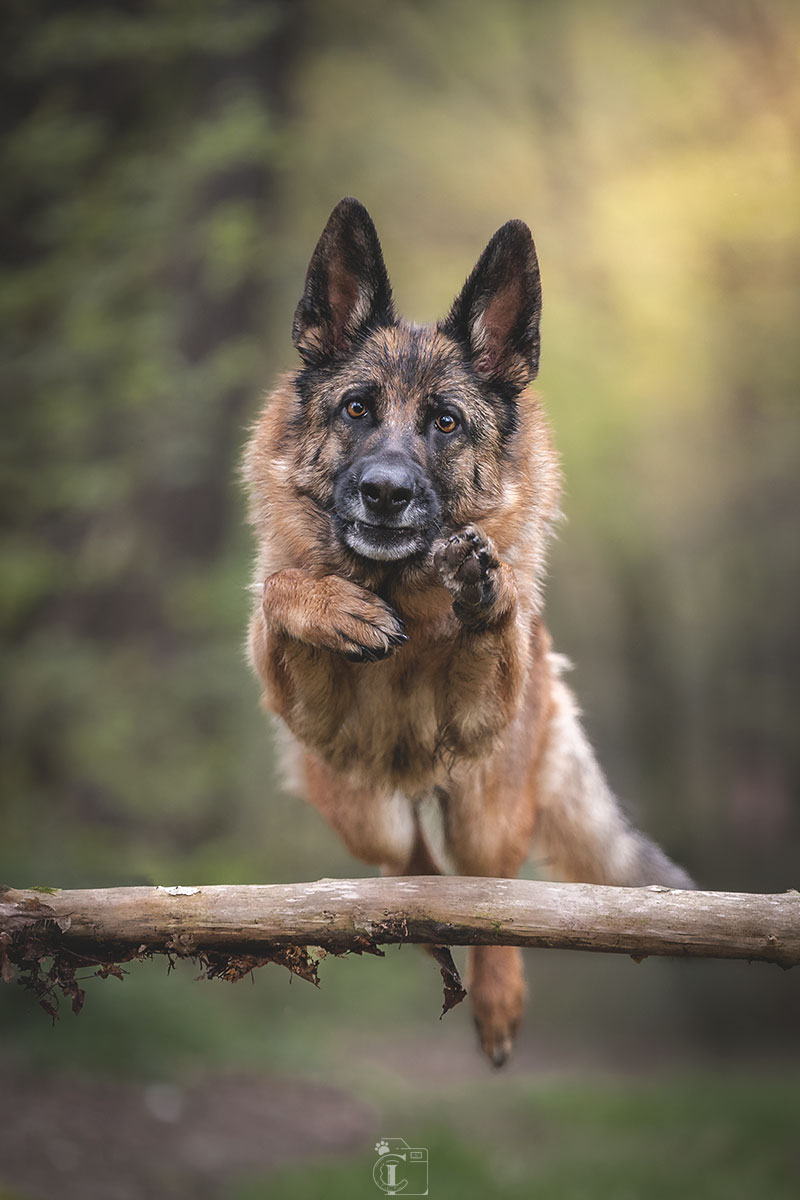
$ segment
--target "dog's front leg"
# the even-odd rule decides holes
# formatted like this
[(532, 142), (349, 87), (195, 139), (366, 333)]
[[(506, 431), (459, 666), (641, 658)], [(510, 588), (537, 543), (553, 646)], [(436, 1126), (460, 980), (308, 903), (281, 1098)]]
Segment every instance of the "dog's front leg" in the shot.
[(375, 661), (387, 657), (407, 640), (402, 621), (390, 606), (374, 593), (344, 578), (334, 575), (315, 577), (302, 569), (285, 569), (269, 576), (264, 582), (261, 609), (268, 631), (288, 636), (307, 645), (331, 651), (355, 662)]
[(511, 569), (499, 560), (493, 543), (477, 526), (469, 526), (438, 542), (434, 552), (434, 563), (442, 582), (453, 598), (453, 610), (464, 628), (475, 633), (500, 629), (513, 616), (517, 606), (517, 589)]
[(301, 569), (286, 569), (268, 576), (254, 608), (249, 629), (249, 657), (264, 686), (264, 706), (283, 718), (298, 738), (307, 745), (323, 751), (336, 736), (348, 703), (349, 685), (340, 659), (355, 663), (376, 661), (394, 653), (407, 639), (401, 619), (380, 597), (346, 579), (331, 575), (316, 577)]
[(437, 705), (442, 749), (455, 757), (484, 758), (516, 710), (523, 686), (528, 638), (520, 620), (517, 588), (512, 568), (500, 561), (492, 542), (478, 527), (470, 526), (444, 539), (434, 549), (434, 564), (442, 584), (453, 598), (453, 610), (461, 631), (449, 657), (446, 675), (439, 685)]

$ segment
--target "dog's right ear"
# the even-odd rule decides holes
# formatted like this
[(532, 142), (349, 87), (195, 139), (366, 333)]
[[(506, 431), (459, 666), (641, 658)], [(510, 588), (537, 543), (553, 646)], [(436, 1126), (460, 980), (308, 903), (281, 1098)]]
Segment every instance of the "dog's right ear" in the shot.
[(345, 198), (334, 208), (312, 256), (306, 278), (304, 292), (295, 314), (292, 333), (293, 342), (305, 362), (315, 364), (346, 353), (357, 339), (369, 330), (395, 322), (391, 289), (375, 227), (366, 209), (355, 199)]

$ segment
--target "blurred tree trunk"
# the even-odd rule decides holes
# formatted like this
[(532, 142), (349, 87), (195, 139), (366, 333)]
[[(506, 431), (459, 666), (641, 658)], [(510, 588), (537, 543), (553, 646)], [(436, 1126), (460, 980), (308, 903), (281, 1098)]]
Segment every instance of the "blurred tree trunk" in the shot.
[[(63, 829), (83, 818), (115, 838), (192, 846), (227, 827), (233, 814), (219, 796), (236, 791), (230, 778), (239, 732), (236, 675), (247, 569), (235, 533), (242, 519), (234, 471), (246, 408), (265, 381), (283, 159), (305, 5), (284, 0), (197, 7), (174, 0), (117, 6), (36, 0), (9, 6), (2, 116), (4, 189), (0, 204), (0, 249), (6, 266), (0, 300), (15, 316), (15, 339), (2, 329), (8, 405), (2, 480), (5, 580), (0, 623), (7, 642), (2, 753), (6, 777), (21, 782), (43, 814), (39, 847), (15, 845), (19, 863), (57, 853)], [(8, 825), (11, 852), (26, 815), (12, 804)], [(230, 554), (239, 553), (236, 584), (231, 582)], [(159, 787), (169, 776), (179, 788), (170, 795)]]

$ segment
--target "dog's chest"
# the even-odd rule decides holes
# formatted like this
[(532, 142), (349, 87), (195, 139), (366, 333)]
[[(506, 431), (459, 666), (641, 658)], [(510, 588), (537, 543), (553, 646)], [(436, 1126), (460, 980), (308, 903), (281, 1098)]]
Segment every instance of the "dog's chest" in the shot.
[(334, 759), (350, 774), (361, 775), (371, 783), (384, 782), (390, 786), (412, 791), (430, 786), (437, 772), (440, 731), (437, 719), (437, 689), (435, 680), (425, 671), (410, 677), (392, 662), (350, 669), (348, 702), (342, 713), (342, 720), (333, 748)]

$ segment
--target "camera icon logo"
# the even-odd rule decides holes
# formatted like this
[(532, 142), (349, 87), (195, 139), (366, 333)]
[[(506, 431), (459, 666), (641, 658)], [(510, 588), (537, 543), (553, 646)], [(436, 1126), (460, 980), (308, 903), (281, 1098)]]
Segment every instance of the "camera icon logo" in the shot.
[(378, 1157), (373, 1169), (373, 1179), (380, 1190), (387, 1196), (428, 1196), (428, 1150), (421, 1147), (410, 1147), (403, 1138), (384, 1138), (376, 1144), (375, 1150)]

